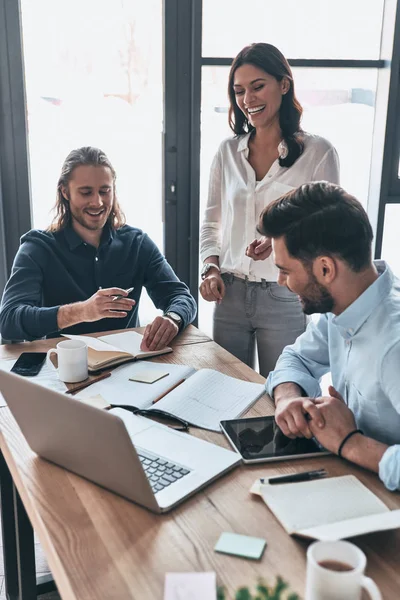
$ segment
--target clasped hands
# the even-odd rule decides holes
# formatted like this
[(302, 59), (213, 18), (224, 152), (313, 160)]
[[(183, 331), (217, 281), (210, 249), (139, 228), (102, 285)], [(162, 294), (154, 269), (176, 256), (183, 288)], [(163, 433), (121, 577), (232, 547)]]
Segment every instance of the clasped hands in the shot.
[(315, 437), (322, 446), (333, 453), (337, 453), (339, 446), (348, 433), (357, 428), (353, 413), (346, 405), (342, 397), (333, 386), (329, 386), (329, 396), (318, 397), (314, 399), (302, 397), (285, 399), (283, 398), (277, 403), (275, 415), (276, 423), (285, 435), (290, 438), (301, 437), (311, 438)]
[[(134, 299), (128, 298), (126, 290), (116, 287), (111, 288), (100, 289), (87, 300), (82, 303), (82, 311), (83, 321), (90, 322), (99, 320), (105, 318), (124, 318), (132, 309), (136, 303)], [(179, 332), (179, 327), (170, 318), (160, 315), (155, 318), (152, 323), (148, 324), (145, 329), (141, 346), (141, 351), (150, 351), (159, 350), (167, 346)]]

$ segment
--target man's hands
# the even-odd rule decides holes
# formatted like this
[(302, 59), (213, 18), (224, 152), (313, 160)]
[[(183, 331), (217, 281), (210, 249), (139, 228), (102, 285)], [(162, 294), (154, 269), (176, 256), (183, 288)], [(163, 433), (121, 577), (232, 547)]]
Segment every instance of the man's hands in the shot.
[[(124, 289), (115, 287), (115, 288), (100, 289), (88, 299), (82, 303), (82, 321), (91, 322), (106, 318), (124, 318), (133, 307), (135, 305), (135, 301), (126, 297), (128, 294)], [(123, 296), (120, 298), (114, 298), (117, 296)]]
[(210, 302), (215, 301), (220, 304), (225, 294), (225, 285), (220, 273), (215, 269), (210, 269), (209, 273), (202, 282), (199, 289), (202, 296), (205, 300)]
[(312, 438), (315, 434), (310, 427), (311, 420), (314, 424), (315, 428), (319, 429), (324, 427), (325, 423), (323, 416), (317, 407), (314, 399), (302, 397), (296, 397), (287, 399), (282, 398), (277, 402), (275, 414), (275, 420), (279, 427), (286, 436), (290, 438), (301, 437)]
[(247, 246), (246, 251), (246, 255), (255, 261), (264, 260), (270, 256), (272, 252), (272, 247), (271, 238), (265, 237), (260, 238), (262, 239), (255, 239)]
[(148, 324), (145, 329), (141, 346), (141, 351), (149, 351), (160, 350), (167, 346), (178, 333), (179, 329), (178, 325), (169, 318), (165, 316), (157, 316), (152, 323)]
[(351, 410), (348, 408), (343, 399), (333, 386), (329, 386), (329, 392), (330, 396), (315, 399), (315, 404), (319, 413), (321, 414), (325, 421), (326, 425), (323, 429), (318, 428), (315, 423), (311, 419), (309, 426), (313, 434), (324, 447), (332, 452), (337, 453), (339, 447), (346, 435), (357, 428), (354, 416)]
[(277, 402), (275, 416), (276, 422), (284, 434), (291, 438), (298, 437), (315, 438), (328, 450), (337, 453), (339, 446), (348, 433), (357, 428), (353, 413), (346, 405), (343, 399), (333, 386), (329, 386), (329, 396), (312, 399), (302, 397), (282, 398)]
[[(59, 309), (57, 315), (57, 323), (59, 330), (61, 330), (79, 323), (96, 321), (105, 318), (124, 318), (136, 303), (133, 299), (127, 298), (127, 293), (123, 288), (114, 287), (99, 290), (86, 301), (63, 305)], [(116, 299), (115, 296), (122, 296)]]

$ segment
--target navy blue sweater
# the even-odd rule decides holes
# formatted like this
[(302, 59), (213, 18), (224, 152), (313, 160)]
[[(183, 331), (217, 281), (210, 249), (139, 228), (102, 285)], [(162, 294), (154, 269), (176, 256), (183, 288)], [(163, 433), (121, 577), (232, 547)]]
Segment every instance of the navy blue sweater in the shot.
[[(63, 333), (79, 334), (138, 326), (138, 305), (143, 285), (147, 291), (155, 306), (163, 311), (174, 311), (181, 316), (185, 328), (196, 316), (196, 304), (186, 285), (179, 280), (152, 240), (140, 230), (126, 225), (115, 231), (104, 228), (99, 249), (84, 242), (71, 227), (55, 233), (33, 229), (22, 237), (19, 250), (15, 258), (11, 276), (5, 288), (0, 309), (0, 331), (4, 340), (32, 340), (46, 336), (53, 337)], [(118, 287), (126, 289), (134, 286), (134, 290), (130, 295), (137, 303), (125, 319), (107, 318), (94, 322), (83, 322), (60, 331), (57, 326), (57, 312), (61, 305), (87, 300), (100, 288)]]

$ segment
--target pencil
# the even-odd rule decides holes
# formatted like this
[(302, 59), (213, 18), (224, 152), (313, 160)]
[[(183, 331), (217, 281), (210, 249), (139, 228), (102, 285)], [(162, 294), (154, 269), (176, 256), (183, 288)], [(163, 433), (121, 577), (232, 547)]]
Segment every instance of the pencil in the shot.
[(152, 404), (154, 404), (160, 400), (176, 388), (185, 381), (185, 379), (181, 379), (176, 383), (169, 389), (152, 401)]
[(98, 376), (88, 381), (85, 381), (81, 383), (73, 388), (69, 389), (64, 393), (68, 394), (72, 394), (74, 393), (82, 390), (97, 382), (107, 378), (111, 376), (111, 372), (109, 372), (111, 371), (105, 372)]

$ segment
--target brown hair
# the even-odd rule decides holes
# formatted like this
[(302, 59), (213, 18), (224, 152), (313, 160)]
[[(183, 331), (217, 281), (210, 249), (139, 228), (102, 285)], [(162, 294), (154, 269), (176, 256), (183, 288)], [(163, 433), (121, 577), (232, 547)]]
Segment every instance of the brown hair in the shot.
[(54, 232), (64, 229), (70, 222), (70, 214), (69, 203), (64, 197), (62, 193), (62, 187), (67, 187), (75, 168), (84, 165), (108, 167), (112, 173), (114, 185), (114, 195), (113, 208), (108, 219), (109, 226), (113, 229), (117, 229), (126, 223), (125, 216), (118, 202), (115, 190), (116, 174), (114, 169), (105, 153), (98, 148), (87, 146), (72, 150), (64, 161), (57, 186), (57, 193), (56, 202), (54, 209), (55, 215), (51, 224), (48, 230)]
[(272, 238), (284, 238), (289, 255), (301, 261), (306, 265), (311, 263), (319, 256), (336, 256), (347, 263), (354, 272), (360, 272), (369, 266), (372, 259), (371, 248), (373, 233), (367, 214), (359, 201), (339, 186), (325, 181), (304, 184), (279, 198), (267, 206), (261, 214), (258, 229), (260, 233)]
[(291, 167), (304, 150), (303, 133), (300, 123), (303, 110), (295, 94), (293, 76), (289, 63), (283, 55), (275, 46), (265, 43), (255, 43), (242, 49), (233, 61), (229, 74), (228, 87), (228, 94), (230, 103), (229, 114), (229, 126), (236, 135), (242, 135), (255, 130), (237, 104), (233, 85), (235, 72), (240, 67), (246, 64), (251, 64), (272, 76), (280, 83), (285, 77), (289, 83), (289, 89), (286, 94), (282, 96), (282, 101), (279, 113), (279, 122), (283, 138), (288, 148), (288, 155), (284, 158), (279, 158), (280, 166)]

